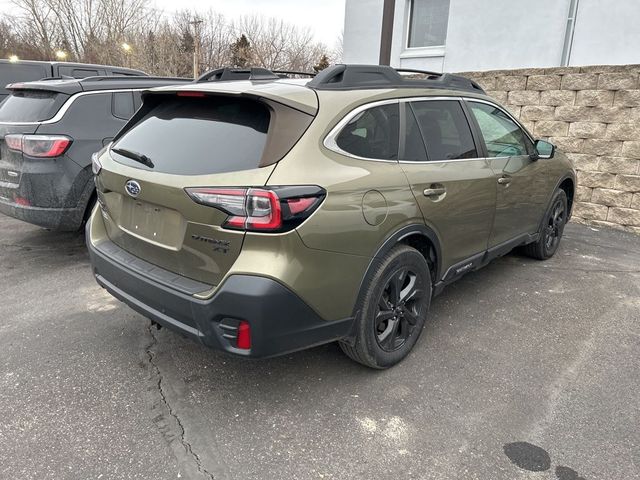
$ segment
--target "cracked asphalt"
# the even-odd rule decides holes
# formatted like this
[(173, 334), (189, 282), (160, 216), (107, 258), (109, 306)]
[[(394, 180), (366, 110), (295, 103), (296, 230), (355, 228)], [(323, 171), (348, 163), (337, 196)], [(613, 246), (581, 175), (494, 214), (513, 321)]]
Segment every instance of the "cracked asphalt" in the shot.
[(109, 296), (93, 281), (81, 235), (52, 233), (0, 215), (0, 479), (407, 479), (640, 479), (640, 236), (570, 224), (556, 257), (541, 263), (512, 253), (449, 287), (433, 303), (431, 316), (412, 355), (397, 367), (380, 373), (350, 362), (334, 344), (266, 361), (236, 359), (209, 350), (170, 331), (153, 329), (147, 320)]

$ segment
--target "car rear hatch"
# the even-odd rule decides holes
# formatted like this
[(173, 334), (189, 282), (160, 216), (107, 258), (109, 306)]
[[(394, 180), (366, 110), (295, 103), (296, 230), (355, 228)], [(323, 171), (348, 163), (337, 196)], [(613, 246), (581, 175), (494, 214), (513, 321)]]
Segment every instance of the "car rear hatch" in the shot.
[(145, 96), (143, 106), (116, 138), (110, 148), (93, 160), (99, 164), (94, 171), (101, 169), (97, 177), (98, 197), (107, 234), (111, 241), (134, 256), (174, 273), (214, 286), (219, 284), (240, 253), (245, 234), (243, 229), (227, 228), (230, 212), (199, 200), (198, 191), (215, 189), (215, 195), (206, 198), (230, 200), (232, 205), (239, 197), (225, 196), (265, 185), (277, 162), (295, 144), (314, 117), (277, 102), (253, 95), (230, 95), (225, 93), (188, 91), (185, 86), (182, 90), (154, 92)]
[[(0, 105), (0, 194), (5, 200), (12, 195), (11, 190), (19, 185), (22, 175), (24, 158), (19, 141), (21, 135), (30, 135), (35, 133), (42, 122), (52, 119), (70, 96), (66, 93), (36, 88), (29, 88), (29, 84), (20, 84), (19, 86), (9, 85), (11, 93)], [(8, 198), (11, 202), (16, 199)], [(8, 139), (11, 144), (6, 144)], [(14, 142), (10, 142), (13, 137)]]

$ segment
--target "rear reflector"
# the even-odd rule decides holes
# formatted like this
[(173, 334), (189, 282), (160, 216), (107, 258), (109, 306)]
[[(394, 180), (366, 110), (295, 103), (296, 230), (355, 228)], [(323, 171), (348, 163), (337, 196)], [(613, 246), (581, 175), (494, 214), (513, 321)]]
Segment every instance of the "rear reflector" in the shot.
[(238, 327), (238, 331), (236, 344), (237, 348), (242, 349), (251, 349), (251, 335), (250, 326), (248, 322), (244, 321), (240, 321)]
[(68, 149), (72, 142), (71, 138), (61, 135), (31, 135), (11, 134), (5, 136), (5, 142), (8, 148), (15, 151), (20, 151), (27, 156), (41, 158), (54, 158), (60, 156)]
[(29, 206), (31, 205), (29, 200), (25, 198), (21, 197), (15, 197), (14, 202), (15, 204), (23, 206)]
[(229, 229), (263, 232), (283, 232), (295, 228), (313, 213), (326, 194), (322, 188), (313, 186), (289, 186), (270, 189), (262, 188), (187, 188), (186, 192), (195, 202), (221, 210), (229, 215), (222, 226)]

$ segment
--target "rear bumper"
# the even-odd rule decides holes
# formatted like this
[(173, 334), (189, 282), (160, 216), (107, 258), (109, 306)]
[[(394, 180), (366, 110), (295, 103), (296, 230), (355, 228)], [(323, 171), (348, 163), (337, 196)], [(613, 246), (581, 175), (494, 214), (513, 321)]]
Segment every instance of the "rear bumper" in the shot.
[(90, 169), (83, 169), (70, 159), (65, 156), (57, 159), (38, 160), (32, 159), (22, 162), (19, 170), (8, 164), (0, 162), (0, 170), (12, 170), (16, 177), (10, 182), (0, 180), (0, 212), (13, 217), (36, 225), (55, 230), (77, 230), (81, 226), (86, 208), (94, 188)]
[(84, 209), (74, 208), (54, 208), (29, 206), (13, 203), (7, 199), (0, 197), (0, 213), (13, 217), (20, 220), (52, 230), (71, 231), (77, 230), (81, 225), (84, 213)]
[[(201, 300), (186, 292), (197, 290), (197, 281), (178, 282), (178, 288), (172, 288), (165, 279), (177, 277), (131, 255), (107, 240), (93, 246), (88, 234), (87, 241), (93, 272), (98, 283), (113, 295), (141, 314), (162, 325), (196, 339), (211, 348), (242, 356), (260, 358), (280, 355), (334, 341), (347, 336), (352, 324), (352, 318), (329, 322), (324, 320), (292, 291), (274, 280), (264, 277), (248, 275), (230, 275), (210, 299)], [(240, 320), (248, 321), (251, 329), (251, 349), (236, 349), (234, 328)]]

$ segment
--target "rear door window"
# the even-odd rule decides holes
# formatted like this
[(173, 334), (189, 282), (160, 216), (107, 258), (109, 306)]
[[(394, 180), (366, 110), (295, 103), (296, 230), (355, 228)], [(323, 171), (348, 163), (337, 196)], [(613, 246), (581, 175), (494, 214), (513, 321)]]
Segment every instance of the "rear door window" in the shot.
[(134, 111), (134, 104), (132, 92), (124, 91), (126, 92), (114, 92), (112, 95), (112, 112), (115, 117), (122, 119), (128, 120), (133, 115)]
[(398, 160), (399, 120), (399, 108), (397, 103), (369, 108), (355, 115), (340, 132), (336, 138), (336, 144), (343, 151), (356, 156), (368, 159)]
[[(265, 147), (270, 121), (270, 113), (265, 105), (254, 100), (220, 97), (186, 97), (170, 96), (153, 106), (127, 131), (114, 143), (113, 147), (145, 155), (154, 163), (153, 171), (186, 175), (199, 175), (252, 169), (258, 167)], [(115, 161), (138, 168), (149, 168), (134, 160), (112, 152)]]
[(67, 95), (61, 94), (56, 92), (36, 90), (14, 90), (0, 105), (0, 122), (33, 122), (47, 120), (53, 117), (68, 97)]
[(75, 78), (83, 78), (102, 75), (105, 75), (105, 70), (101, 69), (77, 68), (69, 66), (59, 66), (58, 71), (59, 75), (65, 76), (69, 76)]
[(411, 102), (411, 107), (414, 113), (425, 143), (429, 161), (453, 160), (458, 159), (477, 158), (478, 155), (469, 124), (460, 103), (455, 100), (435, 100)]

